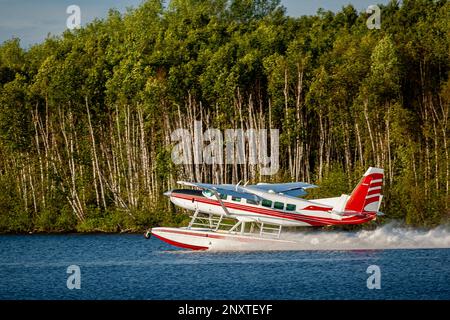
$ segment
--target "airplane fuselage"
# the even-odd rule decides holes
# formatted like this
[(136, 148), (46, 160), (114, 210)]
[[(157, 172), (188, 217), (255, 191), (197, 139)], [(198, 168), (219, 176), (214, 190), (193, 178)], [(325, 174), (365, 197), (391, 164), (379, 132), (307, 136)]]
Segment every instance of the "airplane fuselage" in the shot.
[(262, 201), (257, 202), (247, 199), (222, 194), (220, 202), (213, 193), (198, 190), (178, 189), (167, 193), (172, 203), (182, 208), (193, 211), (197, 210), (202, 213), (220, 216), (224, 216), (224, 210), (223, 206), (225, 206), (228, 213), (227, 217), (246, 222), (256, 222), (260, 223), (294, 227), (295, 226), (319, 226), (363, 223), (372, 220), (375, 216), (371, 214), (344, 217), (337, 215), (332, 212), (333, 207), (325, 204), (292, 197), (268, 193), (260, 194), (260, 196), (264, 196)]

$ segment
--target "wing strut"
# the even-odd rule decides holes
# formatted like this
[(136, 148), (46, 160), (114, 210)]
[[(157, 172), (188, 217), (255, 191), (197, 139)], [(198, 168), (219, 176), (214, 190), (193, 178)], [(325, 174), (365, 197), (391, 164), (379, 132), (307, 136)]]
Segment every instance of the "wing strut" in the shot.
[(216, 198), (219, 202), (226, 215), (230, 215), (229, 211), (228, 210), (224, 204), (217, 191), (213, 189), (210, 189), (210, 191), (214, 194)]
[[(216, 198), (219, 202), (221, 206), (225, 213), (225, 215), (230, 215), (230, 214), (228, 210), (224, 204), (217, 191), (213, 189), (209, 189), (212, 191)], [(222, 221), (224, 215), (222, 213), (220, 216), (219, 222), (218, 220), (217, 226), (215, 231), (217, 231), (219, 228)]]
[(187, 228), (187, 229), (191, 229), (192, 226), (194, 222), (197, 218), (199, 212), (198, 207), (195, 211), (193, 216)]

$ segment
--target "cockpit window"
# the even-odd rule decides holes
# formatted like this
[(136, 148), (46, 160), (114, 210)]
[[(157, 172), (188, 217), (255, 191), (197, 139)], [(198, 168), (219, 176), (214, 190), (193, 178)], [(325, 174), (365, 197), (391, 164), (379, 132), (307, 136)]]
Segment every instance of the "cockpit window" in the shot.
[(208, 197), (212, 197), (213, 196), (213, 192), (209, 190), (205, 190), (204, 189), (203, 194)]
[(227, 198), (227, 194), (220, 194), (220, 198), (223, 200), (226, 200)]

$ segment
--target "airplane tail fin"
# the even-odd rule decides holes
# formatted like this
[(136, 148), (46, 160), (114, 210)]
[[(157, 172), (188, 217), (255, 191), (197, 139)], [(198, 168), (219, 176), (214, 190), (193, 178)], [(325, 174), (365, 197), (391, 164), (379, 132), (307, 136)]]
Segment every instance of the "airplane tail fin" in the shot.
[(350, 212), (356, 212), (360, 213), (365, 212), (373, 212), (378, 213), (382, 198), (381, 191), (383, 183), (384, 170), (379, 168), (370, 167), (366, 172), (363, 177), (359, 183), (352, 192), (345, 204), (345, 207), (343, 211)]

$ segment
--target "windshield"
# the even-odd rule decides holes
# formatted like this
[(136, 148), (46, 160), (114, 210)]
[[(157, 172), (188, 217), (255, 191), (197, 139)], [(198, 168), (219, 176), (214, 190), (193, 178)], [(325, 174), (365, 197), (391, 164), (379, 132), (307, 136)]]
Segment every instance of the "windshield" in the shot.
[(209, 190), (204, 190), (203, 193), (206, 197), (212, 197), (213, 196), (213, 192)]

